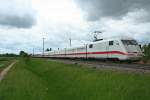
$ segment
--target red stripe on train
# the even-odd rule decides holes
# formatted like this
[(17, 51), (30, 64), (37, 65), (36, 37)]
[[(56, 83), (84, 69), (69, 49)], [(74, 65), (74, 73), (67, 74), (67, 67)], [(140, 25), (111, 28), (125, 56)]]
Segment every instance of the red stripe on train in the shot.
[(77, 53), (63, 54), (55, 54), (58, 55), (78, 55), (91, 54), (117, 54), (126, 55), (130, 55), (130, 54), (119, 51), (105, 51), (101, 52), (89, 52), (85, 53), (87, 52)]
[(128, 54), (123, 52), (117, 51), (106, 51), (104, 52), (89, 52), (85, 53), (87, 52), (81, 53), (73, 53), (78, 55), (79, 54), (119, 54), (126, 55)]

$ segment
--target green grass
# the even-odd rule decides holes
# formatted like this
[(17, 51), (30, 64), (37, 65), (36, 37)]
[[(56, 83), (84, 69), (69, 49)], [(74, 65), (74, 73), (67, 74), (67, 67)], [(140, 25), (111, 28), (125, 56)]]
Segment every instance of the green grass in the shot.
[(6, 78), (0, 83), (0, 100), (149, 100), (150, 98), (150, 76), (147, 75), (129, 74), (119, 72), (103, 71), (99, 71), (82, 67), (80, 65), (76, 65), (66, 64), (39, 59), (32, 59), (31, 61), (27, 61), (21, 60), (14, 66), (8, 74)]
[(0, 72), (12, 62), (15, 58), (7, 57), (0, 57)]

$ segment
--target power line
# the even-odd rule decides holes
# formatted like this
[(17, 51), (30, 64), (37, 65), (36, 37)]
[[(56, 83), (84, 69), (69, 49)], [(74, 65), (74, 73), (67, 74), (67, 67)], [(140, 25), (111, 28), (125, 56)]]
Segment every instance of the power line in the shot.
[(70, 49), (72, 46), (72, 40), (73, 39), (69, 38), (70, 44)]
[(45, 38), (43, 36), (43, 55), (44, 57), (45, 45)]
[(33, 57), (34, 55), (34, 47), (33, 49)]

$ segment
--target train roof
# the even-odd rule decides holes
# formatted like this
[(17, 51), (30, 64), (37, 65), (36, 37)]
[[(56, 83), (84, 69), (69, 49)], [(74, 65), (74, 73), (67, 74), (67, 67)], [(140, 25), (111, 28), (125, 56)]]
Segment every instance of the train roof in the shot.
[(90, 42), (84, 45), (82, 45), (75, 47), (70, 48), (66, 48), (59, 50), (49, 51), (52, 52), (62, 51), (66, 49), (67, 50), (73, 50), (73, 49), (85, 47), (85, 45), (92, 44), (94, 44), (106, 42), (116, 40), (136, 40), (134, 38), (123, 36), (125, 37), (121, 37), (111, 38), (105, 39), (100, 41)]
[(136, 40), (134, 38), (128, 37), (119, 37), (115, 38), (111, 38), (105, 39), (102, 40), (89, 43), (87, 44), (93, 44), (105, 42), (116, 40)]

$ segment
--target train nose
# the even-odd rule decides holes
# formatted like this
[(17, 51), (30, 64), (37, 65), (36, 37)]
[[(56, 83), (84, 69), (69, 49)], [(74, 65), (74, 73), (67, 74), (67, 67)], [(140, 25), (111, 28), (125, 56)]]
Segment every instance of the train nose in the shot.
[(145, 55), (143, 53), (139, 52), (132, 52), (128, 53), (128, 55), (129, 59), (136, 60), (137, 60), (143, 57)]
[(137, 52), (137, 56), (139, 56), (143, 57), (145, 55), (141, 52)]

